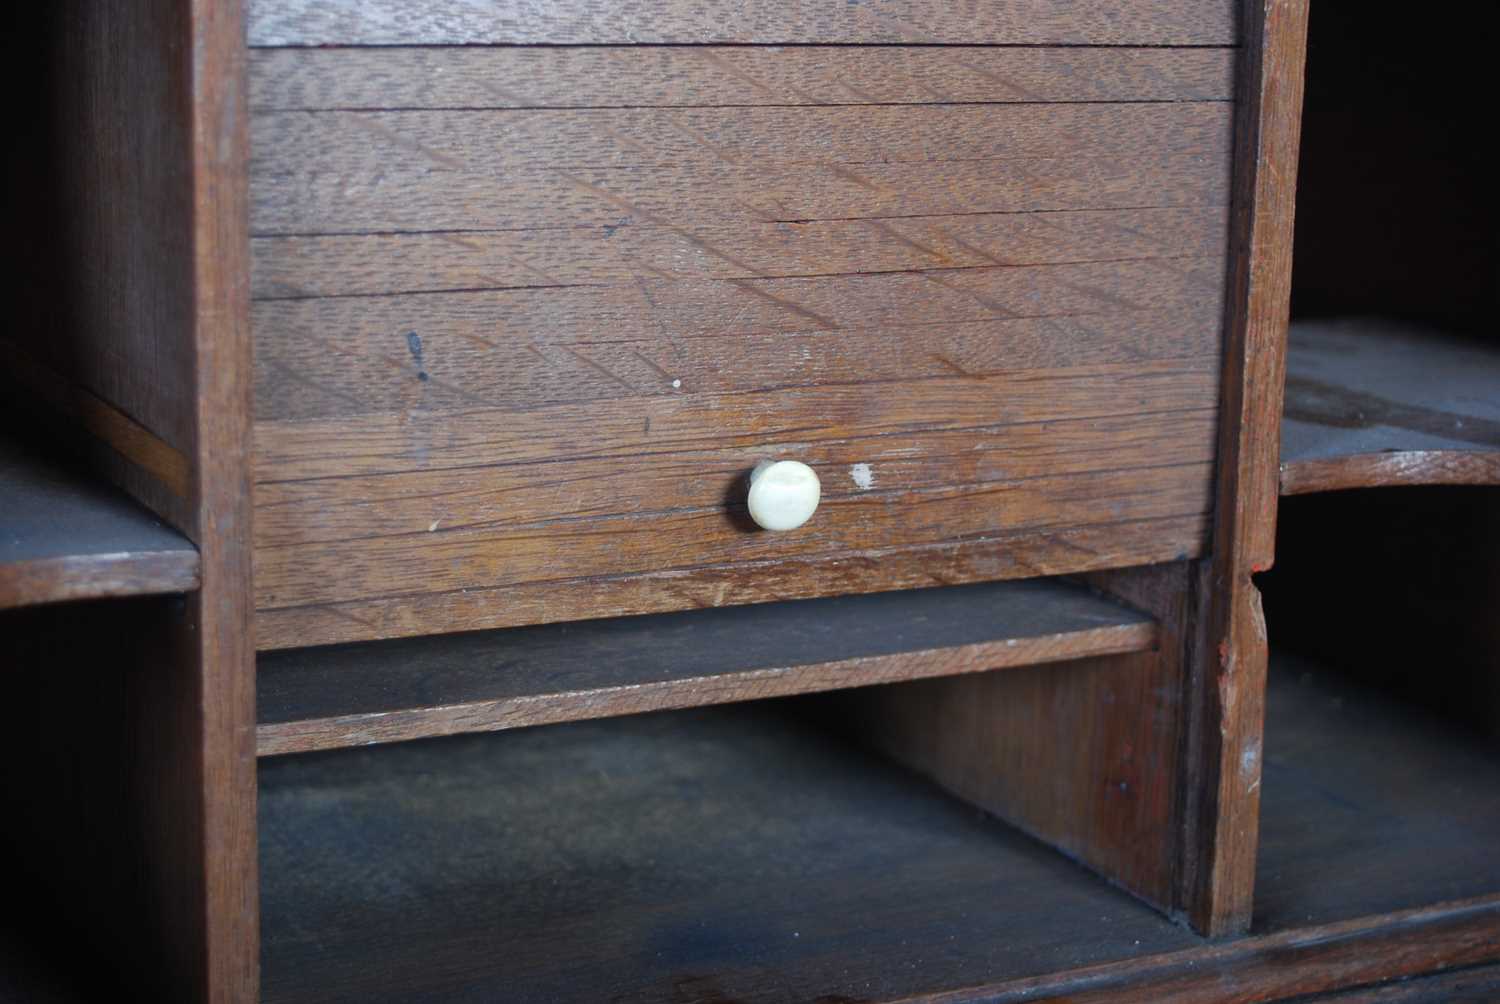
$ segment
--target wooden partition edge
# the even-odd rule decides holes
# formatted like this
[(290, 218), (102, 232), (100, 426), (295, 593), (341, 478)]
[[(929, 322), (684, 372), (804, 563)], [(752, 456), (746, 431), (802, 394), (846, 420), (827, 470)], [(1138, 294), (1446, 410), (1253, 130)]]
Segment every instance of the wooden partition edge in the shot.
[(1042, 976), (909, 999), (906, 1004), (1016, 1004), (1020, 1002), (1067, 1001), (1071, 1004), (1244, 1004), (1292, 999), (1352, 987), (1370, 985), (1446, 969), (1490, 963), (1500, 959), (1500, 897), (1485, 897), (1265, 934), (1148, 957), (1108, 963)]
[(202, 1000), (251, 1003), (259, 998), (259, 944), (253, 612), (251, 585), (251, 503), (250, 488), (252, 361), (249, 318), (248, 149), (248, 72), (244, 37), (245, 13), (241, 0), (187, 0), (191, 78), (192, 224), (194, 293), (193, 340), (196, 385), (194, 422), (198, 534), (202, 584), (193, 604), (189, 640), (197, 661), (201, 691), (192, 712), (200, 729), (202, 822), (204, 869)]
[(1257, 844), (1267, 640), (1259, 594), (1250, 577), (1272, 565), (1278, 492), (1279, 439), (1290, 293), (1292, 241), (1307, 21), (1307, 0), (1246, 0), (1244, 11), (1242, 66), (1239, 78), (1226, 322), (1226, 344), (1215, 513), (1210, 556), (1199, 565), (1193, 649), (1189, 657), (1185, 765), (1189, 772), (1182, 813), (1184, 836), (1178, 900), (1192, 927), (1209, 936), (1238, 935), (1249, 928)]

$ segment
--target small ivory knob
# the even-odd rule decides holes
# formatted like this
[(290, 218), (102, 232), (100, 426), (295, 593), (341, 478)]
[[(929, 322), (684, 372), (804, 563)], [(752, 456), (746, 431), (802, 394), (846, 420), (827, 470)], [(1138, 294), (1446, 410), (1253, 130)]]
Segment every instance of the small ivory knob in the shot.
[(762, 461), (751, 471), (748, 498), (749, 513), (756, 524), (765, 529), (775, 531), (791, 530), (801, 526), (812, 516), (820, 500), (821, 486), (816, 474), (808, 465), (795, 461)]

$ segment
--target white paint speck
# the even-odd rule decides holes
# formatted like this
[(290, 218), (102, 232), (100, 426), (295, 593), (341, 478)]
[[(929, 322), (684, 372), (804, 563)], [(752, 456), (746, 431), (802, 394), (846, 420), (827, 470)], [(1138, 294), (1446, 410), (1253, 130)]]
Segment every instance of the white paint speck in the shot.
[(683, 382), (679, 379), (673, 379), (671, 386), (675, 389), (680, 388)]
[(874, 472), (868, 463), (856, 463), (850, 469), (850, 476), (856, 486), (862, 490), (870, 490), (875, 484)]
[(428, 532), (434, 532), (439, 526), (441, 519), (435, 520), (430, 524), (428, 528)]

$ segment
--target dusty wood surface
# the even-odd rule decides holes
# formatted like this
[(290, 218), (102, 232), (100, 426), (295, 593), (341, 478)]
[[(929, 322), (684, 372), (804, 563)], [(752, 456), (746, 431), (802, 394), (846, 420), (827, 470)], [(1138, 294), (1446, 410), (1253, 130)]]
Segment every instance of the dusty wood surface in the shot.
[[(511, 1001), (588, 999), (879, 1000), (984, 982), (998, 973), (1030, 974), (1196, 944), (1195, 937), (1039, 845), (983, 817), (905, 773), (856, 753), (763, 705), (641, 716), (262, 761), (266, 1000), (493, 999), (499, 987)], [(1094, 937), (1078, 938), (1083, 917)]]
[(1178, 806), (1185, 769), (1180, 756), (1183, 719), (1180, 691), (1189, 566), (1185, 563), (1092, 577), (1096, 584), (1160, 620), (1159, 636), (1152, 650), (1049, 667), (868, 689), (835, 699), (836, 720), (851, 721), (854, 734), (958, 795), (1056, 847), (1167, 913), (1173, 910), (1179, 845)]
[(256, 49), (250, 53), (251, 111), (289, 111), (425, 109), (766, 106), (1094, 101), (1206, 101), (1230, 99), (1233, 91), (1233, 49), (1010, 48), (970, 46), (864, 48), (699, 46), (638, 48), (594, 47), (474, 47)]
[(0, 439), (0, 608), (88, 598), (184, 592), (198, 587), (198, 554), (190, 542), (121, 492), (45, 455), (40, 449), (8, 439)]
[(1356, 681), (1327, 674), (1312, 662), (1279, 652), (1274, 661), (1267, 716), (1260, 852), (1255, 899), (1255, 930), (1278, 930), (1500, 893), (1500, 860), (1493, 851), (1500, 834), (1500, 748), (1438, 716), (1362, 688)]
[[(852, 752), (769, 706), (756, 704), (267, 760), (262, 763), (267, 933), (267, 1000), (399, 999), (417, 994), (483, 1001), (502, 986), (511, 1000), (553, 1000), (606, 993), (630, 1000), (827, 1000), (1243, 1002), (1273, 1001), (1495, 960), (1500, 954), (1500, 899), (1489, 897), (1278, 929), (1223, 943), (1206, 943), (1015, 832), (966, 810), (911, 775)], [(1269, 813), (1283, 805), (1311, 862), (1356, 861), (1302, 816), (1302, 806), (1267, 795)], [(1314, 744), (1329, 723), (1311, 706), (1312, 717), (1284, 719)], [(1334, 892), (1297, 881), (1284, 888), (1312, 905)], [(1379, 769), (1353, 795), (1379, 797)], [(1364, 876), (1371, 886), (1394, 877), (1383, 872)]]
[(907, 0), (871, 0), (862, 4), (806, 3), (750, 5), (722, 0), (694, 3), (678, 1), (644, 7), (597, 0), (506, 0), (482, 5), (462, 0), (432, 0), (417, 6), (397, 0), (254, 0), (249, 9), (248, 38), (251, 45), (443, 45), (521, 43), (576, 44), (667, 43), (906, 43), (1156, 45), (1229, 45), (1238, 39), (1233, 0), (1138, 0), (1123, 11), (1111, 0), (1009, 0), (981, 4), (969, 2), (937, 9)]
[(1287, 387), (1281, 451), (1281, 490), (1283, 494), (1411, 484), (1500, 484), (1500, 353), (1483, 343), (1454, 338), (1427, 327), (1380, 319), (1350, 319), (1330, 322), (1303, 322), (1292, 326), (1287, 364)]
[(1068, 584), (1036, 581), (893, 593), (517, 629), (497, 632), (312, 649), (262, 655), (258, 667), (258, 750), (263, 755), (730, 702), (1049, 662), (1151, 647), (1157, 631), (1149, 618)]
[(1200, 766), (1185, 784), (1184, 824), (1188, 838), (1184, 845), (1180, 900), (1194, 928), (1214, 935), (1240, 932), (1249, 924), (1254, 882), (1266, 646), (1264, 617), (1251, 575), (1270, 566), (1274, 549), (1278, 438), (1290, 285), (1292, 237), (1307, 20), (1306, 0), (1246, 0), (1243, 6), (1246, 28), (1238, 95), (1237, 141), (1226, 319), (1226, 344), (1212, 554), (1201, 566), (1194, 619), (1196, 636), (1189, 659), (1186, 762)]

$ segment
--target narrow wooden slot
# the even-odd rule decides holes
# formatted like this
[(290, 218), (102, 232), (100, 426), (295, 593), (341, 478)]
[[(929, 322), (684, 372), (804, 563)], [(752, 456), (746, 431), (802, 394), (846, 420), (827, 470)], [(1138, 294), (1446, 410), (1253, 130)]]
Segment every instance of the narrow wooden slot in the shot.
[(0, 609), (69, 600), (176, 593), (199, 587), (199, 554), (189, 541), (124, 494), (46, 457), (43, 452), (0, 436)]
[(1431, 484), (1500, 484), (1500, 353), (1482, 343), (1457, 339), (1421, 327), (1378, 318), (1293, 324), (1289, 338), (1285, 413), (1282, 425), (1281, 495), (1367, 487)]
[(1150, 649), (1157, 641), (1157, 624), (1149, 617), (1067, 582), (1033, 580), (757, 605), (260, 654), (258, 752), (262, 756), (774, 697)]

